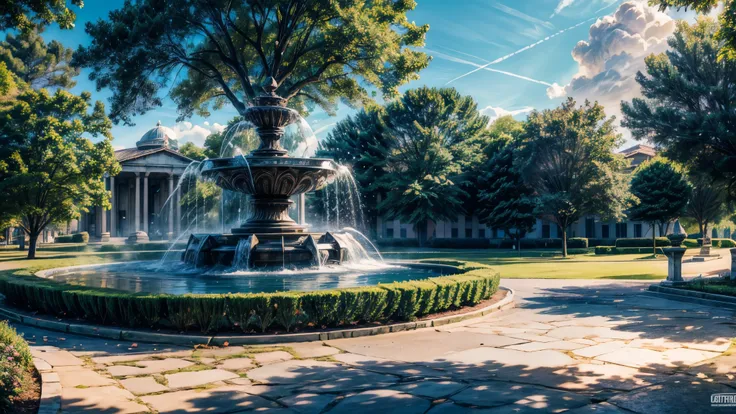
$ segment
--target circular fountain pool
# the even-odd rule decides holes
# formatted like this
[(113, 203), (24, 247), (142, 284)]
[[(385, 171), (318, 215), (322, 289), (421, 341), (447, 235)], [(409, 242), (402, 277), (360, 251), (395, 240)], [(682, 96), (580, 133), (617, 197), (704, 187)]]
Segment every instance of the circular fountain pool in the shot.
[(195, 271), (185, 266), (172, 265), (162, 269), (158, 262), (144, 262), (122, 263), (73, 268), (46, 273), (45, 277), (63, 283), (82, 286), (114, 289), (132, 292), (179, 294), (192, 293), (199, 294), (246, 293), (288, 291), (307, 291), (364, 286), (401, 281), (421, 279), (455, 273), (452, 268), (445, 266), (372, 264), (368, 265), (353, 264), (315, 269), (286, 270), (269, 272), (247, 271), (229, 272), (225, 269), (218, 270), (214, 269)]

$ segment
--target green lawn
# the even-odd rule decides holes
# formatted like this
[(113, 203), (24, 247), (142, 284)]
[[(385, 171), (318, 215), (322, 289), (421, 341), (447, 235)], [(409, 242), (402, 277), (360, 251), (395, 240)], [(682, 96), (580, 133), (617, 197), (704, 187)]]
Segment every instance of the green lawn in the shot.
[(508, 250), (484, 249), (480, 250), (420, 249), (387, 248), (383, 255), (388, 260), (414, 260), (432, 258), (467, 260), (492, 265), (500, 271), (502, 278), (550, 278), (573, 279), (596, 279), (600, 278), (617, 279), (662, 279), (666, 277), (667, 271), (666, 257), (660, 256), (655, 260), (646, 254), (597, 256), (591, 253), (573, 255), (567, 258), (562, 258), (561, 254), (553, 250), (530, 250), (519, 252)]
[[(518, 251), (497, 249), (453, 249), (403, 248), (389, 247), (382, 250), (386, 260), (415, 260), (432, 258), (466, 260), (491, 265), (501, 272), (503, 278), (619, 279), (634, 279), (653, 280), (666, 278), (667, 269), (666, 259), (662, 256), (653, 260), (649, 254), (595, 256), (591, 251), (575, 250), (575, 254), (567, 258), (562, 258), (560, 252), (552, 249)], [(38, 253), (39, 259), (29, 262), (22, 260), (27, 252), (21, 252), (16, 249), (0, 249), (0, 269), (43, 266), (47, 268), (72, 264), (95, 263), (103, 261), (122, 261), (139, 259), (154, 259), (161, 256), (161, 251), (147, 251), (146, 245), (136, 246), (137, 251), (99, 252), (99, 246), (91, 245), (77, 251), (57, 245), (41, 246)], [(161, 249), (160, 245), (151, 243), (150, 250)], [(119, 245), (114, 248), (123, 250), (127, 247)], [(687, 254), (696, 254), (697, 250), (693, 249)]]

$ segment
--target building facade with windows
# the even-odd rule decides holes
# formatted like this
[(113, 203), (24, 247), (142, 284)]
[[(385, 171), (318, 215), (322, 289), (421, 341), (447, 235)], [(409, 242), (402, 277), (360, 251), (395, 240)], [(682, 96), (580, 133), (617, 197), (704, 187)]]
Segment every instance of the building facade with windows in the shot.
[[(633, 221), (616, 222), (612, 221), (601, 221), (597, 216), (588, 216), (574, 224), (568, 229), (568, 237), (575, 237), (598, 238), (603, 239), (652, 237), (652, 230), (657, 237), (663, 235), (659, 228), (654, 228), (648, 223)], [(459, 215), (456, 220), (432, 222), (427, 223), (427, 235), (431, 238), (456, 238), (460, 239), (479, 238), (497, 239), (506, 237), (501, 229), (492, 229), (479, 222), (476, 216)], [(417, 235), (412, 224), (382, 217), (377, 220), (376, 234), (379, 239), (416, 239)], [(640, 144), (620, 151), (629, 162), (626, 172), (631, 173), (642, 163), (656, 157), (656, 149), (647, 145)], [(537, 219), (534, 229), (524, 237), (533, 239), (550, 238), (560, 238), (562, 233), (556, 224), (542, 219)]]

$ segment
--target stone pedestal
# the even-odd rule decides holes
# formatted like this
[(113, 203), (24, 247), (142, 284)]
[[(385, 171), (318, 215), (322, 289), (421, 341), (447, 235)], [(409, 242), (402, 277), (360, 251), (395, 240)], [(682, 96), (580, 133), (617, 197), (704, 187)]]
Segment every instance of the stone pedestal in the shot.
[(108, 232), (102, 232), (100, 238), (100, 242), (105, 243), (110, 241), (110, 233)]
[(731, 250), (730, 248), (731, 258), (731, 266), (730, 279), (732, 280), (736, 280), (736, 248), (732, 248)]
[(667, 256), (668, 260), (668, 271), (667, 282), (674, 283), (679, 282), (683, 282), (684, 280), (682, 276), (682, 260), (685, 253), (687, 249), (682, 247), (672, 247), (668, 248), (663, 248), (663, 253)]

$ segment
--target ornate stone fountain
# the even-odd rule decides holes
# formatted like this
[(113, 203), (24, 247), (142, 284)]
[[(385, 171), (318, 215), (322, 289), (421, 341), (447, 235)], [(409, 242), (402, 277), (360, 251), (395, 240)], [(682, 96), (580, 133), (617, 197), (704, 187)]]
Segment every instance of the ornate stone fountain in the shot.
[(285, 131), (285, 127), (300, 120), (298, 112), (286, 107), (287, 100), (274, 93), (278, 86), (272, 77), (263, 88), (266, 93), (255, 99), (255, 106), (249, 107), (244, 114), (245, 119), (256, 126), (256, 132), (261, 141), (260, 146), (249, 155), (206, 160), (201, 167), (201, 176), (212, 180), (223, 189), (248, 194), (251, 205), (250, 216), (239, 227), (231, 229), (231, 234), (191, 234), (182, 260), (197, 267), (219, 265), (231, 266), (236, 265), (241, 268), (266, 267), (308, 267), (327, 262), (339, 262), (346, 259), (347, 250), (340, 244), (341, 235), (308, 233), (305, 226), (297, 224), (287, 213), (292, 202), (291, 196), (321, 189), (337, 177), (337, 166), (332, 160), (311, 158), (290, 158), (279, 142)]

